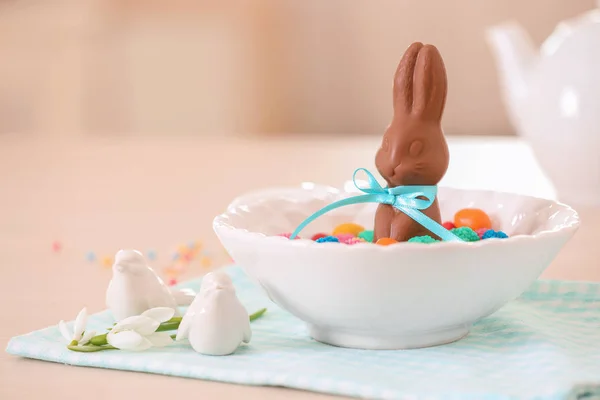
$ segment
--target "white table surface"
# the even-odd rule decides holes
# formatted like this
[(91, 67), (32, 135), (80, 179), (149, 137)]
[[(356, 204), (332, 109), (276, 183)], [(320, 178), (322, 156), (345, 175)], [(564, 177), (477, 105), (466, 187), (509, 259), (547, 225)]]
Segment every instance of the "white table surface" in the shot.
[[(94, 251), (98, 257), (111, 256), (122, 246), (157, 251), (156, 267), (167, 265), (172, 250), (180, 244), (199, 239), (212, 252), (215, 263), (226, 262), (211, 228), (212, 219), (237, 195), (248, 190), (275, 185), (295, 185), (306, 180), (337, 185), (349, 179), (356, 167), (373, 168), (373, 156), (379, 141), (378, 137), (329, 137), (308, 135), (289, 138), (247, 139), (224, 137), (210, 140), (187, 138), (117, 139), (83, 138), (66, 139), (8, 136), (0, 137), (0, 298), (4, 307), (0, 327), (0, 343), (5, 346), (10, 337), (55, 324), (61, 319), (72, 319), (85, 304), (91, 313), (104, 309), (104, 291), (110, 277), (108, 268), (85, 260), (86, 251)], [(132, 396), (149, 399), (170, 398), (192, 394), (211, 399), (241, 398), (254, 399), (324, 399), (328, 396), (277, 388), (248, 387), (136, 373), (72, 367), (51, 363), (16, 358), (3, 352), (0, 356), (0, 399), (71, 398), (75, 396), (88, 400)], [(442, 185), (466, 188), (482, 188), (516, 192), (550, 198), (554, 197), (554, 190), (537, 165), (527, 145), (514, 138), (450, 138), (451, 165)], [(582, 227), (544, 274), (544, 278), (600, 281), (600, 253), (595, 230), (600, 223), (600, 210), (581, 208)], [(196, 263), (187, 272), (183, 278), (201, 275), (207, 270)], [(59, 253), (53, 252), (51, 246), (56, 239), (64, 245)]]

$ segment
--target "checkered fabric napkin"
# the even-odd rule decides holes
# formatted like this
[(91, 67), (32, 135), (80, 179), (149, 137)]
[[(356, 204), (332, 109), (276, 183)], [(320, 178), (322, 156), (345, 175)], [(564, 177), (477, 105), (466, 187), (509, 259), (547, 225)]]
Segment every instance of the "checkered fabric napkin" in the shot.
[[(266, 306), (269, 312), (252, 323), (253, 341), (230, 356), (213, 357), (197, 354), (186, 344), (178, 343), (169, 347), (134, 353), (117, 350), (93, 353), (78, 353), (67, 350), (57, 327), (54, 326), (10, 339), (7, 351), (14, 355), (74, 365), (135, 371), (251, 385), (282, 386), (326, 393), (375, 399), (600, 399), (600, 284), (538, 281), (518, 299), (476, 324), (467, 338), (452, 344), (425, 349), (402, 351), (367, 351), (338, 348), (319, 343), (309, 338), (303, 323), (271, 303), (238, 267), (228, 268), (241, 300), (251, 312)], [(103, 331), (114, 322), (107, 311), (91, 316), (88, 328)], [(198, 289), (200, 280), (189, 282), (183, 286)]]

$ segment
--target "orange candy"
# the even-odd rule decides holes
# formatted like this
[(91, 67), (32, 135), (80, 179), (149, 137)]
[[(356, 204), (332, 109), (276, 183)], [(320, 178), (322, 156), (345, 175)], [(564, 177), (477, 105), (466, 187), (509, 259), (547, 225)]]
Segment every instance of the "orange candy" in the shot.
[(490, 217), (486, 213), (480, 209), (472, 208), (465, 208), (457, 212), (454, 217), (454, 223), (456, 227), (468, 227), (476, 231), (479, 229), (491, 229), (492, 225)]
[(394, 239), (390, 238), (381, 238), (377, 240), (376, 244), (379, 245), (385, 246), (390, 245), (399, 242)]

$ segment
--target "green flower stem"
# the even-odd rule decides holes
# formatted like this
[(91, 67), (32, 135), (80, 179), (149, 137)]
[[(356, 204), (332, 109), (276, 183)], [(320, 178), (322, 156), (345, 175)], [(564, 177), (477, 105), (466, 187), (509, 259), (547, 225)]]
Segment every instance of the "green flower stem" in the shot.
[(107, 334), (100, 334), (102, 335), (97, 335), (91, 338), (89, 343), (95, 346), (100, 346), (107, 345)]
[[(108, 346), (107, 338), (107, 334), (100, 334), (102, 335), (97, 335), (91, 338), (89, 343), (93, 346), (77, 346), (77, 342), (71, 342), (67, 347), (70, 349), (75, 351), (88, 352), (98, 351), (110, 349), (115, 349), (111, 346)], [(172, 318), (169, 320), (160, 324), (156, 331), (159, 332), (177, 330), (183, 318), (178, 316)], [(268, 309), (263, 308), (250, 315), (248, 320), (253, 321), (261, 317)], [(170, 335), (174, 338), (175, 335)]]
[[(167, 321), (163, 322), (162, 324), (173, 323), (177, 322), (181, 322), (183, 317), (179, 316), (175, 316), (173, 317)], [(108, 330), (111, 330), (113, 328), (108, 328)], [(118, 323), (114, 323), (113, 326), (117, 324)]]
[(78, 352), (96, 352), (106, 350), (113, 350), (118, 348), (109, 345), (99, 346), (91, 346), (87, 345), (83, 346), (75, 346), (69, 345), (66, 347), (70, 350)]
[(166, 331), (177, 330), (181, 322), (181, 321), (174, 322), (166, 321), (168, 322), (161, 323), (157, 329), (156, 332), (161, 332)]
[(263, 308), (250, 315), (249, 318), (250, 321), (253, 321), (261, 317), (267, 310), (266, 308)]

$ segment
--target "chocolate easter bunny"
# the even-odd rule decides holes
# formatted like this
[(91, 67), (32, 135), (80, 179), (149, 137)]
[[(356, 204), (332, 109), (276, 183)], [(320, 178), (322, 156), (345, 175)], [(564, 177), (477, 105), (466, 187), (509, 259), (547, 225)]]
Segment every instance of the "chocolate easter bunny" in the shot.
[[(393, 88), (393, 118), (384, 135), (381, 146), (376, 155), (375, 163), (378, 170), (390, 188), (405, 185), (437, 185), (447, 171), (449, 160), (449, 153), (442, 129), (441, 122), (447, 95), (447, 80), (445, 68), (442, 58), (436, 47), (417, 42), (412, 44), (406, 51), (395, 73)], [(388, 237), (401, 241), (405, 241), (415, 236), (428, 235), (438, 237), (410, 217), (390, 205), (380, 204), (376, 212), (374, 235), (376, 239)], [(430, 207), (421, 211), (436, 222), (442, 223), (437, 198)]]

